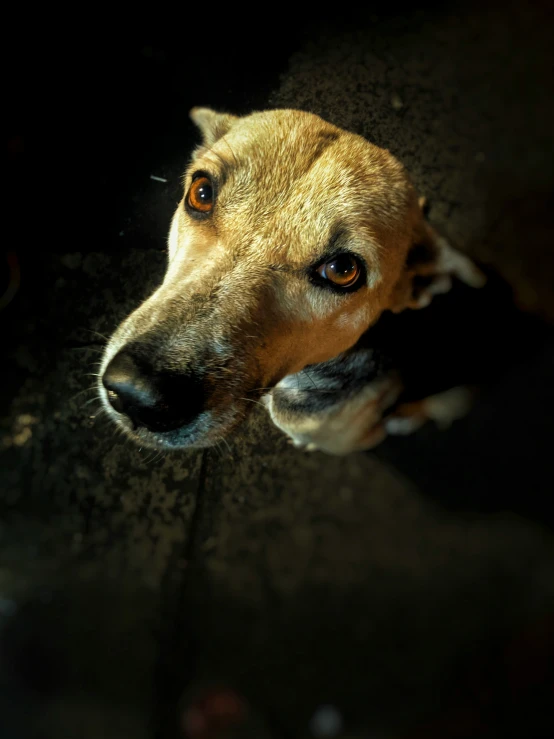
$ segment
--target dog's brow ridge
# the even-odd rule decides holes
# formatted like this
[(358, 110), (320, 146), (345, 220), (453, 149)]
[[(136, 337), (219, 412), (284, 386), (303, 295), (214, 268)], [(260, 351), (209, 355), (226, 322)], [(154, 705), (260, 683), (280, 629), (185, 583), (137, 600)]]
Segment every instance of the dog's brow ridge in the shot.
[(327, 244), (316, 259), (310, 262), (309, 266), (333, 257), (337, 255), (338, 252), (345, 249), (345, 244), (348, 240), (348, 233), (343, 225), (339, 225), (331, 232), (331, 236), (327, 239)]
[(321, 133), (318, 139), (310, 158), (305, 163), (306, 170), (310, 170), (316, 162), (320, 159), (323, 154), (339, 137), (339, 133), (334, 131), (326, 131)]
[(218, 171), (217, 176), (218, 185), (221, 187), (227, 180), (233, 168), (239, 165), (233, 153), (234, 162), (229, 161), (222, 156), (219, 152), (212, 148), (207, 152), (207, 156), (213, 155), (213, 157), (217, 159), (217, 167)]

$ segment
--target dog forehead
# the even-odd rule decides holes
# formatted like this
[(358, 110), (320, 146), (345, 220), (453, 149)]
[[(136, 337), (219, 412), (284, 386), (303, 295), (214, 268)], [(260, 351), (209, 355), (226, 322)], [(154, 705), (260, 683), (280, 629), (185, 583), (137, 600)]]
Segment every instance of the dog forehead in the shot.
[(274, 111), (269, 113), (255, 114), (239, 121), (225, 137), (214, 146), (212, 152), (227, 162), (227, 175), (219, 197), (219, 228), (240, 231), (242, 244), (249, 242), (253, 249), (270, 248), (282, 257), (291, 250), (299, 258), (311, 256), (325, 246), (337, 231), (354, 230), (359, 236), (372, 220), (371, 211), (379, 202), (383, 188), (383, 172), (388, 165), (389, 154), (356, 135), (343, 131), (313, 115), (296, 111)]
[(196, 169), (211, 172), (218, 182), (217, 201), (212, 222), (213, 234), (235, 260), (248, 259), (249, 263), (305, 266), (328, 253), (340, 234), (341, 244), (359, 252), (371, 262), (378, 262), (389, 241), (405, 241), (410, 205), (410, 185), (404, 168), (389, 152), (376, 146), (358, 135), (342, 130), (313, 114), (294, 110), (275, 110), (256, 113), (237, 119), (223, 136), (197, 156), (188, 172), (189, 178)]
[(271, 114), (254, 114), (238, 121), (227, 134), (215, 144), (210, 153), (227, 162), (226, 173), (226, 184), (233, 201), (248, 201), (249, 206), (268, 207), (273, 203), (277, 207), (301, 182), (305, 181), (313, 167), (328, 150), (334, 147), (343, 135), (340, 130), (309, 114), (288, 115), (292, 111), (276, 111)]
[(229, 141), (237, 143), (245, 150), (254, 146), (258, 155), (269, 152), (280, 155), (286, 155), (288, 150), (294, 151), (295, 155), (308, 156), (312, 155), (314, 147), (319, 148), (322, 144), (326, 146), (336, 140), (346, 132), (314, 114), (296, 110), (282, 109), (255, 113), (238, 119), (224, 138)]
[(367, 166), (372, 158), (388, 154), (361, 137), (338, 128), (313, 114), (290, 110), (279, 110), (254, 114), (238, 120), (227, 134), (212, 147), (216, 153), (231, 163), (231, 169), (243, 185), (265, 183), (269, 192), (287, 190), (299, 181), (308, 181), (313, 170), (317, 169), (319, 178), (326, 174), (327, 178), (335, 176), (344, 168), (359, 171)]

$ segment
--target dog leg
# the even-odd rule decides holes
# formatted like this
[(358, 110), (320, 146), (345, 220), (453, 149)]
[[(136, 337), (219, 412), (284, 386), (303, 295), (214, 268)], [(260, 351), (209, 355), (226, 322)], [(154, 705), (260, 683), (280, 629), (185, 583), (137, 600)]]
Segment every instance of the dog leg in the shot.
[(456, 387), (418, 401), (399, 405), (390, 416), (385, 419), (384, 425), (388, 434), (393, 435), (407, 435), (412, 433), (429, 421), (434, 421), (441, 430), (447, 429), (452, 423), (466, 415), (471, 406), (473, 394), (468, 387)]
[(376, 373), (375, 351), (363, 350), (321, 364), (312, 366), (306, 371), (287, 376), (263, 400), (275, 425), (287, 434), (295, 447), (310, 451), (320, 450), (335, 455), (341, 455), (375, 446), (387, 435), (382, 422), (383, 415), (397, 400), (403, 387), (396, 373)]
[(367, 451), (373, 449), (386, 439), (388, 432), (383, 421), (371, 428), (363, 435), (362, 435), (354, 447), (349, 451)]
[(318, 413), (283, 413), (277, 404), (268, 405), (273, 422), (289, 437), (289, 443), (304, 451), (321, 451), (334, 455), (345, 455), (355, 451), (370, 449), (379, 444), (387, 435), (387, 431), (382, 421), (383, 414), (400, 392), (394, 382), (384, 384), (380, 383), (380, 390), (370, 384), (352, 400), (334, 404), (326, 411), (322, 410)]

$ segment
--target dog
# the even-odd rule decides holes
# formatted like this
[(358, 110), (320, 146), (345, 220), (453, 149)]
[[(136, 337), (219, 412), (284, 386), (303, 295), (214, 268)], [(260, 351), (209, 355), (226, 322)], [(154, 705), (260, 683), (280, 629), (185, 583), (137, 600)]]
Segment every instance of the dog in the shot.
[(425, 219), (420, 200), (403, 165), (389, 152), (308, 112), (286, 109), (263, 111), (241, 117), (195, 107), (190, 116), (203, 135), (184, 177), (184, 195), (173, 216), (168, 239), (168, 262), (164, 280), (157, 290), (121, 323), (107, 344), (100, 368), (99, 392), (104, 408), (126, 433), (144, 445), (168, 449), (212, 446), (244, 419), (255, 400), (307, 367), (330, 361), (349, 351), (383, 313), (423, 308), (437, 295), (449, 291), (453, 275), (472, 287), (480, 287), (485, 279), (471, 260), (451, 247)]

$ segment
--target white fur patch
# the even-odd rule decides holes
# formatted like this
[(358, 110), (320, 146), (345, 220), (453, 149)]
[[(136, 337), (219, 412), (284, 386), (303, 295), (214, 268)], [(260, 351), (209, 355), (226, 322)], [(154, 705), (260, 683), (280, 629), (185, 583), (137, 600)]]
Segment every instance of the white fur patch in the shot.
[(434, 420), (439, 428), (448, 428), (454, 421), (459, 419), (466, 415), (471, 405), (472, 394), (466, 387), (456, 387), (442, 393), (427, 398), (424, 405), (426, 415), (431, 419)]
[(393, 416), (384, 420), (385, 426), (387, 432), (392, 435), (408, 435), (412, 433), (420, 427), (424, 422), (426, 420), (416, 416), (410, 417), (395, 417)]

